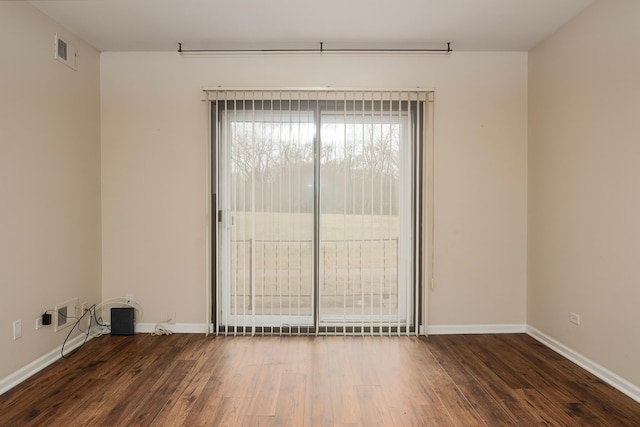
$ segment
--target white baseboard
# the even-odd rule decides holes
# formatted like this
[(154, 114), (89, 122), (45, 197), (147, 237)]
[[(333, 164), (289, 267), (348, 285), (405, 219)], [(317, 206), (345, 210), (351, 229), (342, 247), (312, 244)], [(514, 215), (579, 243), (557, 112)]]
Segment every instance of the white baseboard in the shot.
[(522, 324), (491, 324), (481, 325), (473, 324), (471, 325), (429, 325), (427, 328), (427, 334), (430, 335), (465, 334), (492, 334), (515, 333), (526, 333), (526, 325)]
[[(171, 324), (161, 323), (162, 327), (171, 331), (175, 333), (203, 333), (203, 334), (207, 332), (207, 328), (206, 324), (198, 323), (181, 323)], [(156, 323), (135, 323), (135, 333), (151, 333), (155, 331)]]
[[(0, 395), (4, 393), (53, 363), (61, 358), (61, 354), (62, 344), (54, 349), (15, 372), (0, 380)], [(85, 339), (85, 334), (81, 334), (67, 341), (65, 348), (65, 355), (82, 345)], [(93, 339), (90, 335), (87, 340)]]
[(623, 393), (638, 402), (640, 402), (640, 388), (611, 371), (598, 364), (533, 327), (527, 326), (526, 330), (527, 334), (561, 355), (594, 375), (600, 379)]

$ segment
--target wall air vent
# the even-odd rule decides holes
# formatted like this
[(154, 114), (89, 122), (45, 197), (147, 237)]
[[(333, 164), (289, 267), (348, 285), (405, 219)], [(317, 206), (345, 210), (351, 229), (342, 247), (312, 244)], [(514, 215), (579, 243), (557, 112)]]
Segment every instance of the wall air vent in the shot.
[(78, 317), (78, 307), (79, 307), (77, 297), (56, 305), (54, 309), (53, 317), (54, 331), (57, 332), (63, 329), (67, 328), (75, 323)]
[(58, 34), (55, 34), (54, 43), (54, 56), (56, 59), (69, 67), (74, 70), (77, 70), (77, 53), (76, 49), (58, 36)]

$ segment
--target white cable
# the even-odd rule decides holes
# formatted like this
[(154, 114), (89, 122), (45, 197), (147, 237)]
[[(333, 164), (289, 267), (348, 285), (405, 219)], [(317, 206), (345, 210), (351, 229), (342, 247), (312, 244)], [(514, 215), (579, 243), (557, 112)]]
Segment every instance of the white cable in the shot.
[[(95, 305), (94, 311), (94, 315), (100, 310), (107, 308), (124, 306), (133, 307), (135, 311), (135, 318), (137, 322), (144, 316), (143, 305), (134, 299), (123, 297), (114, 297), (104, 301), (99, 304)], [(103, 324), (102, 316), (100, 317), (96, 326), (92, 327), (90, 331), (94, 337), (96, 337), (110, 333), (110, 325)], [(165, 326), (174, 319), (170, 319), (157, 323), (151, 335), (159, 336), (160, 335), (172, 335), (174, 332)]]
[(172, 331), (165, 326), (165, 324), (170, 322), (172, 319), (170, 318), (163, 322), (158, 322), (155, 326), (154, 332), (150, 334), (154, 336), (167, 335), (172, 335), (173, 333)]
[(126, 306), (135, 308), (135, 320), (138, 322), (143, 318), (144, 312), (142, 304), (134, 299), (130, 299), (125, 297), (115, 297), (106, 300), (96, 305), (96, 311), (100, 310), (107, 307), (119, 307)]

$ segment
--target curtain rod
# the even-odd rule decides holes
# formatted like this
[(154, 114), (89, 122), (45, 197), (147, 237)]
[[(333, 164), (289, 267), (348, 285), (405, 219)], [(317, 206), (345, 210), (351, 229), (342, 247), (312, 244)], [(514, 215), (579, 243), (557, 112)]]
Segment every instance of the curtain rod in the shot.
[(451, 42), (447, 42), (447, 47), (443, 49), (400, 48), (332, 48), (328, 49), (323, 46), (324, 42), (320, 42), (319, 48), (265, 49), (182, 49), (182, 43), (178, 43), (179, 47), (177, 52), (181, 54), (186, 53), (315, 53), (403, 53), (452, 53)]
[(403, 92), (426, 93), (434, 92), (434, 88), (415, 86), (417, 87), (377, 88), (372, 88), (366, 87), (362, 88), (354, 87), (333, 87), (329, 86), (321, 87), (236, 87), (219, 86), (215, 87), (205, 87), (201, 90), (204, 92), (386, 92)]

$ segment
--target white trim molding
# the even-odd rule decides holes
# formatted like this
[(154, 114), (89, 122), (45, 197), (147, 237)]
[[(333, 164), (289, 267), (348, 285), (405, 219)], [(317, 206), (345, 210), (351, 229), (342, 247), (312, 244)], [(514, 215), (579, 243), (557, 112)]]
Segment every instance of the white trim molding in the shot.
[[(47, 367), (61, 358), (61, 354), (62, 344), (54, 349), (25, 366), (4, 378), (0, 379), (0, 395), (1, 395), (24, 381), (35, 374)], [(65, 348), (65, 356), (70, 352), (81, 346), (84, 343), (86, 335), (85, 334), (81, 334), (67, 341)], [(93, 338), (92, 336), (88, 336), (87, 341)]]
[(577, 352), (569, 347), (531, 326), (527, 325), (526, 330), (527, 334), (561, 355), (597, 377), (626, 395), (640, 403), (640, 388), (611, 371)]
[(526, 333), (526, 325), (522, 324), (472, 324), (468, 325), (429, 325), (427, 328), (427, 335), (466, 334), (494, 334), (517, 333)]
[(160, 323), (135, 323), (135, 333), (154, 333), (157, 325), (162, 326), (162, 328), (170, 331), (173, 333), (200, 333), (205, 334), (209, 331), (205, 323), (178, 323), (174, 324)]

